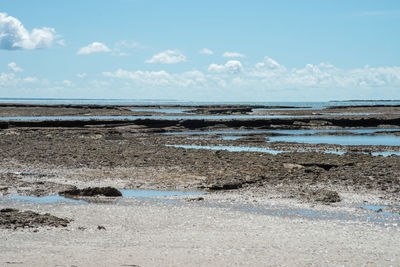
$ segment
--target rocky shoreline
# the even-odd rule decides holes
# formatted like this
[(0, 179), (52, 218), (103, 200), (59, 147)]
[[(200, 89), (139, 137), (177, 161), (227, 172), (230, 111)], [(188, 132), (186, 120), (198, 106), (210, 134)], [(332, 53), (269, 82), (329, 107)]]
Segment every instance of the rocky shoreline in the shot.
[[(246, 186), (262, 187), (282, 184), (300, 191), (312, 187), (327, 189), (332, 187), (363, 192), (372, 191), (381, 192), (385, 197), (398, 200), (400, 164), (399, 156), (382, 157), (360, 154), (354, 152), (389, 151), (400, 151), (398, 146), (347, 146), (320, 144), (274, 143), (266, 143), (267, 137), (278, 135), (273, 133), (247, 133), (237, 140), (220, 140), (222, 134), (210, 135), (205, 139), (187, 138), (197, 135), (167, 135), (161, 134), (191, 130), (201, 131), (234, 130), (318, 129), (334, 129), (339, 132), (329, 134), (351, 135), (340, 130), (345, 129), (379, 127), (379, 129), (400, 128), (400, 119), (396, 112), (399, 107), (391, 107), (395, 112), (384, 114), (384, 119), (368, 115), (361, 118), (348, 118), (344, 117), (304, 119), (261, 119), (217, 120), (144, 120), (122, 121), (109, 120), (101, 121), (5, 121), (6, 126), (0, 131), (2, 152), (1, 170), (2, 182), (0, 189), (3, 195), (20, 190), (12, 185), (26, 185), (13, 172), (59, 173), (68, 168), (68, 177), (74, 176), (74, 170), (86, 168), (92, 170), (85, 175), (85, 179), (100, 181), (106, 179), (125, 180), (125, 187), (141, 188), (145, 187), (172, 188), (176, 187), (213, 189), (231, 189)], [(86, 114), (98, 110), (105, 110), (114, 113), (127, 107), (101, 106), (58, 106), (2, 105), (11, 113), (26, 115), (27, 109), (34, 109), (42, 115), (48, 115), (55, 109), (85, 110)], [(275, 155), (253, 152), (234, 152), (184, 149), (165, 145), (197, 145), (266, 147), (279, 150), (294, 151)], [(255, 107), (218, 107), (219, 112), (249, 112)], [(47, 175), (31, 175), (24, 175), (48, 184)], [(326, 150), (351, 152), (341, 155), (321, 153)], [(215, 111), (215, 107), (195, 107), (203, 112)], [(388, 132), (378, 130), (378, 134), (390, 134), (399, 135), (398, 131)], [(40, 195), (46, 193), (45, 185), (41, 187)], [(297, 114), (302, 111), (297, 109), (288, 111)], [(48, 186), (50, 193), (54, 192), (53, 186)], [(371, 112), (372, 107), (368, 107), (364, 112)], [(170, 176), (178, 177), (171, 180)], [(142, 176), (143, 170), (147, 176)]]
[[(57, 195), (61, 192), (72, 192), (77, 195), (97, 195), (97, 186), (110, 186), (120, 189), (142, 189), (207, 191), (209, 195), (193, 198), (179, 198), (170, 204), (148, 203), (133, 207), (127, 204), (116, 205), (100, 199), (93, 205), (76, 204), (20, 205), (0, 201), (0, 207), (7, 219), (1, 233), (7, 236), (7, 230), (20, 231), (31, 226), (35, 229), (52, 225), (58, 218), (42, 219), (40, 214), (49, 212), (60, 218), (68, 218), (68, 222), (60, 221), (62, 227), (56, 230), (48, 230), (50, 234), (73, 235), (74, 241), (80, 240), (80, 233), (110, 233), (122, 236), (126, 231), (144, 241), (123, 224), (132, 213), (128, 207), (162, 226), (165, 222), (184, 224), (188, 217), (182, 221), (169, 218), (164, 220), (153, 217), (155, 209), (160, 215), (171, 209), (175, 211), (185, 209), (185, 216), (194, 217), (199, 210), (203, 221), (213, 214), (217, 220), (229, 220), (214, 207), (227, 207), (231, 210), (239, 210), (235, 220), (249, 228), (262, 226), (262, 220), (270, 217), (259, 211), (258, 205), (264, 209), (273, 205), (281, 205), (287, 209), (298, 207), (302, 210), (313, 209), (323, 215), (326, 209), (332, 212), (352, 212), (359, 203), (384, 203), (392, 214), (397, 214), (400, 201), (400, 156), (374, 156), (367, 152), (400, 152), (399, 146), (348, 146), (329, 144), (308, 144), (277, 142), (266, 142), (270, 137), (286, 135), (273, 130), (337, 130), (323, 135), (351, 136), (359, 134), (345, 130), (376, 128), (376, 132), (361, 134), (365, 136), (398, 136), (400, 132), (400, 107), (358, 107), (338, 108), (342, 114), (355, 112), (355, 116), (341, 115), (319, 115), (315, 117), (211, 120), (184, 119), (176, 120), (163, 119), (129, 120), (81, 120), (61, 121), (51, 120), (25, 121), (9, 120), (0, 122), (0, 144), (1, 150), (0, 173), (0, 197), (25, 196), (39, 197)], [(130, 111), (139, 107), (104, 106), (67, 106), (0, 105), (0, 117), (27, 116), (100, 116), (161, 115), (155, 112)], [(270, 107), (214, 106), (202, 106), (191, 109), (189, 116), (209, 114), (249, 115), (265, 111), (255, 109)], [(171, 145), (179, 145), (253, 147), (287, 151), (283, 153), (273, 154), (258, 152), (234, 152), (179, 148)], [(267, 114), (280, 114), (300, 116), (335, 112), (334, 109), (317, 110), (281, 109), (276, 108)], [(323, 232), (324, 226), (333, 224), (330, 220), (320, 224), (301, 217), (307, 225), (317, 224), (326, 237), (338, 231)], [(28, 234), (21, 237), (28, 249), (36, 243), (25, 239)], [(10, 243), (6, 249), (8, 257), (19, 258), (11, 250)], [(102, 209), (117, 221), (101, 217)], [(257, 224), (248, 224), (248, 216), (255, 216)], [(90, 222), (85, 222), (85, 215), (96, 213)], [(91, 236), (90, 242), (100, 242), (104, 239)], [(255, 264), (261, 264), (263, 257), (257, 254)], [(284, 225), (289, 222), (284, 217), (276, 223)], [(207, 231), (214, 226), (200, 227), (197, 231)], [(152, 232), (137, 221), (136, 227)], [(150, 106), (146, 108), (160, 109), (173, 107)], [(323, 153), (325, 151), (335, 151), (343, 154)], [(312, 227), (303, 229), (311, 235)], [(218, 229), (222, 234), (231, 228)], [(374, 236), (382, 231), (374, 228)], [(185, 225), (184, 233), (192, 231)], [(143, 265), (152, 265), (142, 259)], [(204, 131), (214, 132), (204, 136)], [(391, 254), (394, 260), (400, 256)], [(350, 236), (342, 237), (349, 242)], [(308, 133), (317, 136), (323, 133)], [(368, 245), (365, 252), (373, 248)], [(264, 232), (258, 232), (265, 239)], [(176, 265), (183, 265), (184, 259)], [(349, 224), (346, 229), (354, 229)], [(120, 262), (115, 257), (112, 262)], [(88, 248), (89, 243), (80, 249)], [(362, 213), (358, 207), (356, 213)], [(176, 251), (169, 248), (164, 251)], [(339, 218), (338, 224), (344, 223)]]

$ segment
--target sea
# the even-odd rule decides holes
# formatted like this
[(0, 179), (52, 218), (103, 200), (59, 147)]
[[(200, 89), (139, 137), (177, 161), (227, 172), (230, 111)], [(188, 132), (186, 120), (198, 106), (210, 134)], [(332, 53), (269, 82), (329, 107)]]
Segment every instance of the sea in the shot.
[(75, 104), (78, 105), (82, 104), (89, 105), (109, 105), (128, 106), (132, 105), (137, 106), (160, 105), (181, 106), (221, 105), (241, 105), (245, 106), (252, 105), (284, 107), (297, 107), (315, 109), (319, 109), (337, 106), (362, 106), (369, 105), (367, 106), (384, 105), (400, 105), (400, 100), (356, 100), (336, 101), (314, 102), (298, 102), (276, 101), (265, 101), (243, 102), (206, 101), (192, 101), (152, 99), (93, 99), (61, 98), (0, 98), (0, 104), (10, 104), (12, 103), (21, 104), (60, 105), (71, 105)]

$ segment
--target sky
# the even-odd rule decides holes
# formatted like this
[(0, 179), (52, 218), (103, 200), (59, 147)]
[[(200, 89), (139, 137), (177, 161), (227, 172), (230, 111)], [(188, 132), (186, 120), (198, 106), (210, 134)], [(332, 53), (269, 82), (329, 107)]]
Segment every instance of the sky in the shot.
[(184, 101), (317, 101), (359, 99), (400, 99), (400, 0), (300, 0), (260, 1), (218, 0), (187, 1), (169, 0), (84, 0), (55, 1), (51, 0), (0, 0), (0, 97), (58, 98), (174, 99)]

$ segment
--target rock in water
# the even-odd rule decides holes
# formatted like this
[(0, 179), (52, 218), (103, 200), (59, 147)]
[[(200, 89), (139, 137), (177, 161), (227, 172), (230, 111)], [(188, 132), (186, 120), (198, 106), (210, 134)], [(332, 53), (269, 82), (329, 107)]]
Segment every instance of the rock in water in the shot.
[(96, 196), (100, 195), (108, 197), (118, 197), (122, 196), (122, 194), (118, 189), (111, 187), (87, 187), (89, 188), (85, 188), (81, 189), (75, 188), (71, 190), (67, 190), (65, 191), (59, 192), (59, 195), (81, 196), (87, 196), (91, 197), (92, 196)]

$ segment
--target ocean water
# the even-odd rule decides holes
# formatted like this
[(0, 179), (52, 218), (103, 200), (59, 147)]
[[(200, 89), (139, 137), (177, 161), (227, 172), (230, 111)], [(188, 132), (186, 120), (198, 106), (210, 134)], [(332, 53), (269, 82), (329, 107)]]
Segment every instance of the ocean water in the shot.
[(338, 106), (348, 106), (371, 105), (400, 105), (400, 100), (390, 101), (379, 101), (375, 100), (361, 101), (337, 101), (315, 102), (297, 102), (275, 101), (240, 102), (208, 101), (201, 102), (199, 101), (185, 101), (169, 99), (164, 100), (158, 99), (75, 99), (53, 98), (0, 98), (0, 103), (39, 104), (47, 105), (58, 104), (77, 104), (100, 105), (120, 105), (124, 106), (133, 105), (167, 105), (188, 106), (211, 105), (259, 105), (275, 107), (283, 106), (286, 107), (288, 106), (298, 108), (310, 108), (314, 109)]

